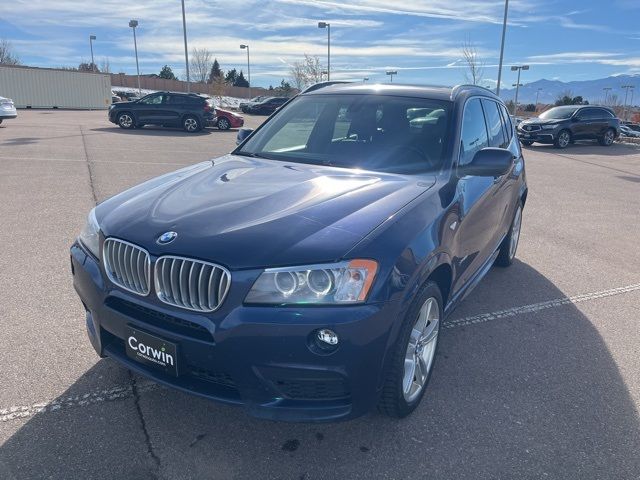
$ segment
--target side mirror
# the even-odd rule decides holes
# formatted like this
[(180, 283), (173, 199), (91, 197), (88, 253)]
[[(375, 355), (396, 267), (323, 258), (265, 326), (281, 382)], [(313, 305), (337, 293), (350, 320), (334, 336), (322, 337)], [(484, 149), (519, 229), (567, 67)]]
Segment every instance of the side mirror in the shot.
[(236, 145), (240, 145), (248, 136), (252, 134), (254, 130), (252, 129), (246, 128), (242, 128), (238, 130), (238, 131), (236, 139)]
[(514, 157), (513, 153), (507, 149), (490, 147), (486, 147), (477, 152), (470, 163), (462, 167), (460, 174), (465, 175), (481, 176), (490, 177), (497, 177), (503, 175), (509, 171), (513, 163)]

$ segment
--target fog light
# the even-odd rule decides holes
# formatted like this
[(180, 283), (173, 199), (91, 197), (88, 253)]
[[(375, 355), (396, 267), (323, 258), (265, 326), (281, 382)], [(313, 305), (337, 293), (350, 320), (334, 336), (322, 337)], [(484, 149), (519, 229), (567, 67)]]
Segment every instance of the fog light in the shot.
[(336, 333), (329, 329), (320, 329), (317, 333), (318, 340), (332, 346), (338, 345), (338, 337)]

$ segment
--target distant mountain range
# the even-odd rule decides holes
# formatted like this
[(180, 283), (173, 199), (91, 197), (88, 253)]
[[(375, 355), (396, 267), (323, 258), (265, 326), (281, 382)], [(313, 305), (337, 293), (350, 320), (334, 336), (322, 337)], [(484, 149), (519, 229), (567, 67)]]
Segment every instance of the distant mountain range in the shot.
[[(518, 100), (519, 104), (535, 102), (537, 89), (541, 87), (538, 103), (553, 104), (560, 94), (570, 91), (572, 96), (580, 96), (592, 103), (604, 103), (605, 93), (604, 88), (612, 88), (608, 92), (609, 98), (615, 94), (620, 105), (624, 102), (625, 92), (621, 85), (635, 85), (633, 101), (634, 105), (640, 105), (640, 74), (613, 76), (601, 79), (566, 82), (542, 79), (530, 83), (520, 82), (525, 84), (519, 89)], [(500, 96), (506, 101), (515, 99), (515, 88), (502, 90)], [(627, 100), (631, 102), (631, 89)]]

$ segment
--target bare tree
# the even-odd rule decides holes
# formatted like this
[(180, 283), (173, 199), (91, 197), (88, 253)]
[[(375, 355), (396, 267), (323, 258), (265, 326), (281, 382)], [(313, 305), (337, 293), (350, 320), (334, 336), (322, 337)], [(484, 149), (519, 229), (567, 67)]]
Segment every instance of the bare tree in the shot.
[(479, 59), (477, 51), (474, 45), (468, 39), (463, 43), (462, 52), (463, 58), (467, 65), (467, 71), (465, 74), (465, 78), (467, 82), (476, 85), (480, 84), (482, 80), (484, 71), (484, 63)]
[(211, 95), (216, 98), (218, 104), (222, 104), (222, 98), (225, 94), (227, 89), (227, 84), (224, 75), (219, 75), (221, 76), (216, 76), (212, 78), (212, 82), (210, 84), (209, 90)]
[(4, 39), (0, 39), (0, 64), (11, 65), (19, 65), (20, 63), (19, 59), (13, 52), (13, 48), (11, 44), (8, 40)]
[(111, 73), (110, 66), (110, 62), (108, 57), (104, 57), (101, 62), (100, 67), (100, 71), (103, 73)]
[(212, 66), (212, 59), (213, 55), (211, 51), (206, 48), (193, 48), (191, 54), (190, 63), (191, 75), (193, 80), (199, 83), (206, 83), (207, 79)]
[(318, 56), (310, 56), (306, 54), (304, 60), (293, 63), (290, 68), (290, 73), (296, 88), (300, 90), (309, 85), (323, 81), (322, 80), (322, 73), (324, 69)]

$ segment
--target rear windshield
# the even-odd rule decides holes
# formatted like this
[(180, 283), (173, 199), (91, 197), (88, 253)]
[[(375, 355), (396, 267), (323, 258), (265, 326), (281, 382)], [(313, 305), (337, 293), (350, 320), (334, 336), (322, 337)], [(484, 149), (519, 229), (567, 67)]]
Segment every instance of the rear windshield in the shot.
[(285, 161), (398, 173), (416, 173), (439, 170), (444, 165), (444, 157), (449, 135), (450, 102), (426, 99), (375, 95), (302, 95), (294, 100), (250, 138), (236, 154), (247, 155)]

